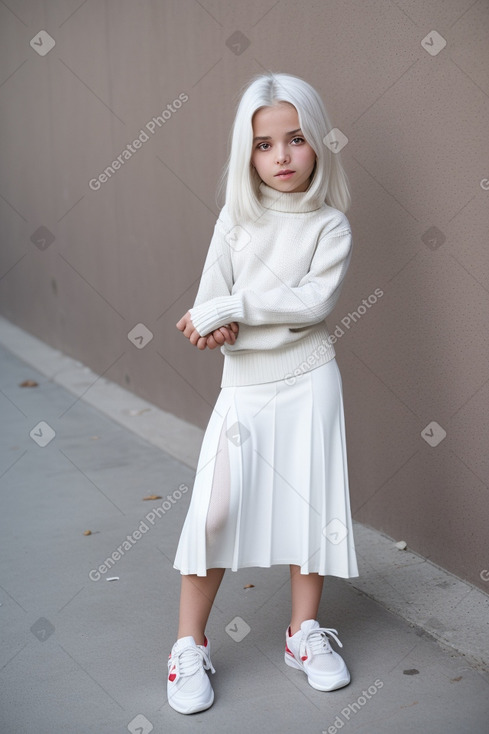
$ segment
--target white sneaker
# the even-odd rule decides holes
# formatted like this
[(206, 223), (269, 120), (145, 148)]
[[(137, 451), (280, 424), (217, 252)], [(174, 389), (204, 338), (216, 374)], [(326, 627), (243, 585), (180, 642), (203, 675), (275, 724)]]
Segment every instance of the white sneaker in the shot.
[(300, 630), (290, 637), (290, 626), (286, 632), (285, 661), (287, 665), (305, 672), (309, 683), (313, 688), (323, 691), (331, 691), (347, 685), (350, 681), (350, 675), (346, 665), (341, 656), (332, 650), (327, 636), (332, 636), (341, 648), (342, 644), (338, 638), (336, 629), (320, 628), (319, 622), (311, 619), (302, 622)]
[(216, 673), (210, 658), (210, 643), (204, 636), (204, 645), (196, 645), (193, 636), (181, 637), (176, 641), (169, 656), (168, 663), (167, 695), (170, 706), (179, 713), (189, 714), (205, 710), (213, 704), (214, 694), (206, 669)]

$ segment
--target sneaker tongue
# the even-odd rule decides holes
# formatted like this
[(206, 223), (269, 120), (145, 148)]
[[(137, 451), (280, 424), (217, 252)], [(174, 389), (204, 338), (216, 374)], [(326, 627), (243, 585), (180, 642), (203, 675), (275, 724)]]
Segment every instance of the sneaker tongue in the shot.
[(301, 623), (301, 631), (306, 633), (313, 629), (319, 628), (320, 626), (318, 620), (314, 620), (310, 619), (312, 620), (307, 620)]
[(184, 649), (189, 647), (196, 648), (196, 644), (193, 636), (188, 636), (179, 638), (175, 644), (174, 651), (180, 651)]

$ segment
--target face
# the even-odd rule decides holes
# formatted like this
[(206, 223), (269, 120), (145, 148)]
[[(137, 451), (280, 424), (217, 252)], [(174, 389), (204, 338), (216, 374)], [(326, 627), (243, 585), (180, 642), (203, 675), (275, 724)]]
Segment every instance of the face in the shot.
[[(314, 150), (305, 139), (301, 130), (296, 107), (283, 101), (273, 106), (261, 108), (254, 114), (252, 122), (253, 128), (253, 141), (251, 161), (259, 176), (268, 186), (285, 193), (305, 192), (308, 187), (316, 158)], [(289, 173), (280, 175), (281, 170)]]

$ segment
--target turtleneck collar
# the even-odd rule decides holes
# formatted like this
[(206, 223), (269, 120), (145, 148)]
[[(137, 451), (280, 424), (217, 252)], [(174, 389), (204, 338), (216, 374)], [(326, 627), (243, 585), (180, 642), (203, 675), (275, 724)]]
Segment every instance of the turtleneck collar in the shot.
[(303, 213), (313, 211), (319, 209), (324, 203), (317, 197), (308, 201), (306, 200), (307, 192), (285, 193), (272, 188), (262, 181), (259, 185), (259, 200), (263, 207), (270, 210), (289, 213)]

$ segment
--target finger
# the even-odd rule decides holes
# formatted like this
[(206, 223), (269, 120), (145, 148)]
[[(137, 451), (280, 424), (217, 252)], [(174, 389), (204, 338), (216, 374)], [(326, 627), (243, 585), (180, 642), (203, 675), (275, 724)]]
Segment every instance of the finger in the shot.
[(191, 344), (196, 345), (201, 337), (199, 333), (198, 333), (196, 329), (194, 329), (190, 335), (189, 338)]
[(187, 320), (188, 313), (181, 317), (181, 319), (177, 322), (176, 327), (183, 332), (187, 324), (188, 318)]
[(230, 334), (230, 330), (229, 326), (226, 325), (219, 328), (219, 332), (226, 338), (228, 338)]
[(234, 344), (234, 332), (233, 332), (229, 329), (225, 327), (223, 327), (219, 330), (225, 335), (225, 341), (230, 344)]
[(222, 332), (220, 329), (213, 331), (212, 336), (213, 338), (217, 344), (222, 345), (226, 340), (226, 336)]
[(183, 332), (185, 336), (190, 339), (191, 335), (195, 332), (197, 333), (200, 338), (200, 335), (196, 330), (190, 318), (188, 318), (186, 324), (184, 332)]
[(207, 338), (205, 337), (200, 337), (198, 340), (196, 345), (199, 350), (203, 350), (206, 348), (207, 344)]
[(214, 349), (218, 346), (219, 346), (215, 339), (213, 335), (212, 334), (207, 337), (207, 347), (210, 349)]

